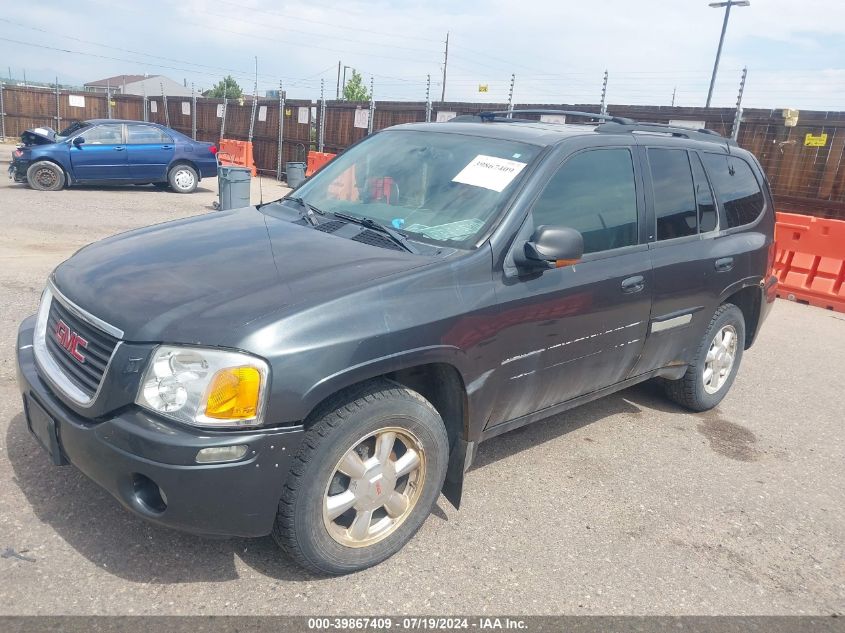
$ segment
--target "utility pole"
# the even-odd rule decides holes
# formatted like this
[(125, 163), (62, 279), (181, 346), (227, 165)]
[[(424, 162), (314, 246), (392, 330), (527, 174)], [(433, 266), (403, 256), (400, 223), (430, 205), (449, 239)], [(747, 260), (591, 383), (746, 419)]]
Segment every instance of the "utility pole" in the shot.
[(673, 107), (675, 106), (676, 88), (675, 86), (673, 89), (673, 90), (671, 102), (671, 106)]
[[(341, 87), (341, 95), (342, 95), (346, 85), (346, 73), (347, 69), (352, 69), (352, 67), (344, 64), (343, 69), (343, 77)], [(344, 99), (345, 101), (345, 96)]]
[(340, 59), (338, 62), (337, 85), (336, 96), (336, 100), (340, 100), (340, 90), (341, 72), (341, 68), (342, 62)]
[(170, 127), (169, 114), (168, 104), (163, 82), (160, 82), (162, 97), (163, 106), (165, 117), (165, 123), (166, 127)]
[(747, 67), (744, 67), (742, 73), (737, 99), (735, 117), (732, 130), (732, 138), (736, 141), (738, 138), (739, 131), (742, 115), (742, 101), (747, 75)]
[(441, 102), (445, 102), (446, 79), (447, 75), (448, 52), (449, 44), (449, 32), (447, 31), (446, 39), (445, 43), (444, 62), (443, 68), (442, 83)]
[(374, 81), (371, 75), (370, 90), (370, 101), (369, 105), (368, 126), (368, 135), (372, 134), (373, 130), (374, 118), (375, 105), (374, 94)]
[(507, 110), (508, 110), (507, 118), (513, 118), (513, 100), (515, 80), (515, 74), (512, 74), (510, 85), (508, 100), (508, 106)]
[(710, 107), (721, 54), (732, 5), (733, 6), (750, 6), (750, 0), (728, 0), (719, 2), (712, 2), (708, 5), (712, 8), (725, 8), (725, 14), (713, 69), (705, 107)]
[(282, 172), (283, 150), (284, 111), (285, 105), (285, 96), (283, 90), (282, 82), (280, 79), (279, 84), (279, 94), (278, 98), (279, 114), (278, 142), (277, 147), (277, 166), (276, 175), (277, 181), (281, 181)]
[(325, 104), (325, 88), (324, 86), (325, 82), (323, 78), (321, 80), (320, 114), (318, 137), (318, 151), (323, 153), (324, 147), (325, 114), (326, 111)]
[(425, 118), (426, 122), (430, 122), (431, 120), (432, 105), (431, 100), (431, 95), (430, 91), (431, 87), (431, 78), (430, 74), (427, 75), (426, 92), (426, 111)]
[(601, 102), (600, 113), (604, 116), (607, 112), (606, 97), (607, 93), (608, 77), (608, 71), (605, 69), (603, 79), (603, 84), (601, 96)]
[(255, 79), (251, 112), (250, 124), (249, 126), (248, 141), (251, 143), (253, 139), (254, 126), (257, 103), (258, 68), (257, 56), (255, 56)]

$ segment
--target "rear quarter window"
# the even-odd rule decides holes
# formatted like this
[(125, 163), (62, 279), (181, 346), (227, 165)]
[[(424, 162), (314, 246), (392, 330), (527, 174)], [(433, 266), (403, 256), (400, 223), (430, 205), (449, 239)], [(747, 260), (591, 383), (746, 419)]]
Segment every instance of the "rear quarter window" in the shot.
[(764, 198), (760, 185), (749, 164), (744, 160), (735, 156), (707, 153), (702, 153), (701, 157), (719, 201), (724, 209), (727, 228), (731, 228), (748, 224), (755, 221), (762, 213), (765, 203)]

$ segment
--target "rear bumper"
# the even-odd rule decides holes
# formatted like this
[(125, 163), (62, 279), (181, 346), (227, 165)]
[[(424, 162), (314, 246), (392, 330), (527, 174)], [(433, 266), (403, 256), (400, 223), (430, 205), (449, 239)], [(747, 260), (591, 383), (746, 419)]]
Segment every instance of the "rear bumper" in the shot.
[(9, 177), (16, 182), (26, 182), (26, 173), (31, 161), (26, 161), (15, 158), (13, 154), (13, 156), (8, 169)]
[[(65, 406), (40, 378), (32, 349), (34, 322), (32, 316), (21, 324), (17, 344), (17, 375), (31, 431), (46, 449), (45, 432), (38, 433), (30, 421), (35, 409), (48, 415), (55, 427), (54, 463), (71, 463), (111, 494), (130, 511), (154, 523), (198, 534), (253, 537), (270, 534), (289, 468), (305, 433), (300, 427), (238, 432), (218, 432), (192, 428), (162, 420), (133, 406), (108, 419), (94, 421), (78, 415)], [(199, 465), (194, 461), (200, 448), (245, 444), (249, 447), (245, 458), (237, 462)]]

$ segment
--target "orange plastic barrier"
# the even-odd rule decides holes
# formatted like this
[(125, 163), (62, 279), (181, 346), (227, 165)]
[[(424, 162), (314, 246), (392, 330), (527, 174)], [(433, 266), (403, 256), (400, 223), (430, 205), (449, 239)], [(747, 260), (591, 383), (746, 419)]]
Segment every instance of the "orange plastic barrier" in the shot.
[(219, 164), (249, 167), (253, 176), (257, 176), (257, 171), (254, 160), (252, 142), (229, 139), (221, 139), (218, 154)]
[(307, 158), (306, 177), (310, 177), (317, 170), (334, 158), (337, 154), (323, 152), (309, 151)]
[(777, 296), (845, 313), (845, 221), (825, 219), (795, 214), (777, 213), (776, 236), (776, 253), (774, 271), (779, 280)]

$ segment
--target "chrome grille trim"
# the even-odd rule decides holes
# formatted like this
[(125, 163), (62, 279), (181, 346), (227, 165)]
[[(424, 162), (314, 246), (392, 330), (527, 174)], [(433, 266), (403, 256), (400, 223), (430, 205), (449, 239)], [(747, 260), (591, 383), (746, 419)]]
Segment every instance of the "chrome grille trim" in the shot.
[(92, 406), (99, 394), (115, 354), (122, 344), (120, 339), (116, 344), (103, 371), (102, 377), (93, 395), (89, 395), (72, 381), (47, 349), (46, 334), (52, 300), (58, 300), (64, 308), (71, 312), (78, 318), (95, 327), (100, 328), (117, 338), (122, 338), (124, 332), (95, 317), (66, 299), (55, 287), (51, 280), (47, 285), (42, 295), (35, 326), (33, 344), (34, 356), (42, 378), (54, 389), (81, 407), (88, 408)]

